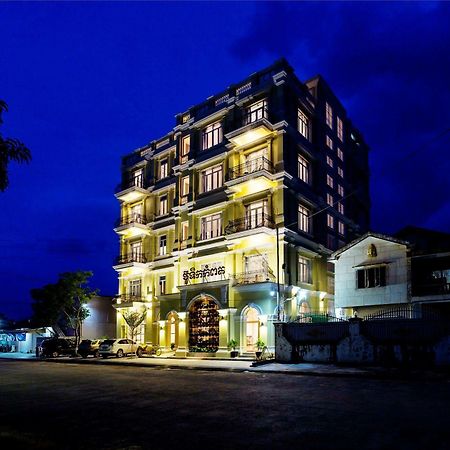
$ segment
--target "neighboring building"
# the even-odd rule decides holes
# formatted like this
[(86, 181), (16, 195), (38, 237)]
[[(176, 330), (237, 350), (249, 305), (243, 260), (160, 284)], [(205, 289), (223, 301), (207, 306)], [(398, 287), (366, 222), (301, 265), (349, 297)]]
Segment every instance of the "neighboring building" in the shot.
[(83, 323), (82, 328), (82, 338), (87, 339), (109, 338), (116, 337), (117, 312), (113, 306), (113, 297), (109, 296), (95, 296), (86, 305), (90, 313)]
[(52, 327), (45, 327), (41, 328), (19, 328), (6, 330), (4, 329), (0, 329), (0, 352), (17, 353), (36, 353), (36, 347), (41, 345), (42, 341), (53, 336), (54, 334)]
[(333, 251), (367, 231), (369, 224), (368, 149), (358, 131), (353, 127), (342, 106), (320, 76), (301, 84), (288, 63), (284, 59), (176, 116), (176, 125), (168, 134), (122, 158), (122, 181), (115, 194), (121, 205), (121, 214), (115, 230), (120, 235), (120, 254), (114, 266), (119, 274), (119, 292), (115, 306), (118, 311), (118, 336), (125, 336), (128, 331), (121, 312), (147, 309), (147, 320), (138, 328), (138, 340), (156, 342), (168, 348), (173, 344), (181, 352), (226, 352), (229, 339), (236, 339), (240, 353), (253, 352), (258, 338), (272, 347), (274, 342), (272, 322), (295, 316), (300, 312), (333, 310), (333, 274), (326, 260)]
[(450, 234), (413, 227), (408, 227), (398, 232), (394, 237), (371, 233), (367, 234), (335, 252), (329, 260), (335, 265), (335, 307), (338, 315), (351, 316), (356, 312), (359, 317), (382, 313), (389, 314), (389, 310), (394, 310), (410, 304), (416, 313), (429, 311), (450, 316)]

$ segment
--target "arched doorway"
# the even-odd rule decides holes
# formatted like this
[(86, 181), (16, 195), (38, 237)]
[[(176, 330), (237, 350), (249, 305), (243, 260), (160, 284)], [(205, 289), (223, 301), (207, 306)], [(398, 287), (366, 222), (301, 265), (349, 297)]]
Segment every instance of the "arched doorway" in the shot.
[(246, 310), (244, 314), (244, 319), (245, 341), (245, 351), (252, 352), (256, 350), (255, 345), (259, 337), (259, 329), (260, 325), (259, 320), (259, 312), (256, 308), (249, 306)]
[(189, 352), (217, 352), (219, 345), (219, 318), (218, 305), (211, 296), (204, 294), (193, 300), (189, 309)]
[(176, 349), (178, 346), (178, 329), (179, 319), (178, 315), (175, 311), (171, 311), (167, 317), (167, 345), (170, 345), (170, 349)]

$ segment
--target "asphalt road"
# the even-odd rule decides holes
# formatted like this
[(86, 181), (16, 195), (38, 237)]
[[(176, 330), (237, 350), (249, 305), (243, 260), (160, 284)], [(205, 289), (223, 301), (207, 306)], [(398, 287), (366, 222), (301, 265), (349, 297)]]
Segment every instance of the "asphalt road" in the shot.
[(179, 449), (390, 449), (450, 449), (450, 383), (446, 381), (399, 381), (317, 377), (275, 374), (215, 372), (211, 371), (67, 364), (56, 364), (48, 362), (0, 361), (0, 449), (7, 449)]

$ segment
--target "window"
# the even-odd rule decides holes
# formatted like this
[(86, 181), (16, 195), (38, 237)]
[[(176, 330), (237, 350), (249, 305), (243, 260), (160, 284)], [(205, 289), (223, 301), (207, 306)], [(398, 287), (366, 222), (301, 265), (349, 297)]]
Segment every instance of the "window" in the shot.
[(143, 222), (142, 217), (142, 204), (137, 204), (132, 206), (131, 205), (130, 212), (131, 220), (135, 222), (141, 223)]
[(298, 281), (302, 283), (305, 283), (312, 284), (312, 262), (310, 259), (300, 256), (298, 258)]
[(201, 240), (211, 239), (222, 235), (222, 226), (221, 213), (205, 216), (201, 220)]
[(342, 161), (344, 160), (344, 156), (343, 151), (339, 148), (337, 148), (337, 154), (338, 158)]
[(330, 136), (326, 136), (326, 143), (327, 147), (329, 147), (332, 151), (333, 149), (333, 142)]
[(328, 173), (327, 175), (327, 185), (331, 188), (335, 187), (334, 186), (334, 181), (332, 177)]
[(220, 122), (216, 122), (207, 126), (203, 131), (202, 136), (202, 149), (204, 150), (216, 145), (222, 142), (222, 126)]
[(268, 225), (268, 207), (267, 200), (262, 200), (264, 201), (255, 202), (245, 206), (245, 229), (251, 229), (259, 227)]
[(161, 235), (159, 238), (159, 255), (166, 255), (167, 253), (167, 236), (165, 235)]
[(130, 244), (132, 261), (138, 262), (142, 262), (143, 261), (142, 254), (142, 243), (143, 242), (139, 241), (138, 242), (134, 242)]
[(339, 213), (344, 215), (344, 207), (343, 203), (339, 202), (338, 203), (338, 211)]
[(334, 166), (333, 159), (329, 156), (327, 156), (326, 159), (328, 165), (333, 168)]
[(335, 237), (333, 235), (329, 234), (327, 236), (327, 248), (334, 250), (335, 248)]
[(300, 133), (302, 135), (307, 139), (309, 140), (309, 120), (307, 116), (299, 109), (298, 110), (298, 130)]
[(185, 221), (181, 223), (181, 238), (182, 242), (188, 241), (189, 229), (188, 221)]
[(356, 270), (357, 284), (358, 289), (378, 287), (386, 286), (386, 266), (377, 266), (379, 267), (374, 267)]
[(267, 100), (262, 100), (252, 105), (248, 108), (247, 109), (245, 118), (244, 123), (244, 125), (255, 122), (263, 118), (267, 118)]
[(186, 136), (182, 138), (180, 156), (181, 154), (180, 163), (182, 164), (186, 162), (187, 162), (189, 153), (190, 151), (190, 136)]
[(130, 297), (141, 297), (141, 280), (139, 279), (135, 279), (137, 280), (130, 280), (129, 285), (129, 291)]
[(337, 118), (337, 134), (340, 141), (343, 142), (343, 122), (338, 116)]
[(333, 127), (333, 112), (331, 107), (327, 102), (325, 106), (326, 112), (326, 123), (328, 127), (332, 129)]
[(164, 195), (159, 198), (159, 215), (164, 215), (168, 214), (168, 199), (167, 195)]
[(342, 185), (338, 185), (338, 194), (343, 197), (344, 197), (344, 189)]
[(331, 194), (327, 193), (327, 203), (329, 206), (333, 206), (334, 202), (333, 200), (333, 196)]
[(298, 226), (299, 230), (304, 231), (302, 232), (310, 233), (310, 210), (302, 205), (298, 205)]
[(201, 192), (207, 192), (216, 189), (222, 186), (223, 182), (223, 172), (222, 165), (218, 165), (207, 169), (201, 172)]
[(131, 185), (138, 187), (143, 187), (143, 169), (139, 169), (139, 170), (134, 171), (132, 175), (132, 181)]
[(327, 215), (327, 226), (332, 229), (334, 229), (334, 217), (332, 215), (328, 214)]
[(166, 294), (166, 276), (160, 276), (159, 279), (159, 285), (160, 295), (162, 295)]
[(190, 181), (189, 176), (186, 176), (181, 179), (180, 189), (181, 193), (181, 203), (182, 205), (186, 203), (187, 203), (190, 185)]
[(308, 179), (310, 178), (309, 174), (310, 166), (309, 161), (302, 156), (298, 154), (298, 175), (299, 179), (303, 181), (308, 184), (309, 184), (310, 180)]
[(338, 230), (339, 234), (344, 235), (345, 233), (345, 226), (343, 222), (339, 221), (338, 222)]
[(168, 160), (167, 158), (162, 160), (161, 159), (160, 164), (159, 179), (163, 179), (167, 177), (168, 177)]
[(342, 178), (344, 177), (344, 172), (342, 168), (343, 167), (338, 167), (337, 171), (339, 176)]

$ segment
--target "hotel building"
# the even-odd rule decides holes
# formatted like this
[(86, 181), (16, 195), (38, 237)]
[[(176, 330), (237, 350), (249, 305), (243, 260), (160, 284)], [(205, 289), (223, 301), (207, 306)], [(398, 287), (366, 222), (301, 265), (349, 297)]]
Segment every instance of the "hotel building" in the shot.
[(175, 127), (165, 135), (124, 157), (122, 161), (122, 181), (115, 194), (122, 210), (115, 230), (120, 238), (120, 253), (114, 265), (119, 277), (119, 292), (116, 300), (118, 336), (127, 336), (129, 330), (124, 318), (132, 311), (146, 311), (146, 318), (137, 330), (137, 341), (157, 343), (180, 354), (212, 353), (229, 356), (228, 342), (235, 339), (240, 354), (254, 352), (257, 340), (261, 340), (271, 349), (274, 344), (274, 321), (295, 319), (301, 313), (324, 313), (333, 310), (334, 274), (326, 259), (330, 254), (369, 229), (368, 149), (361, 135), (352, 125), (343, 107), (320, 75), (304, 83), (300, 82), (286, 60), (282, 60), (177, 115)]

